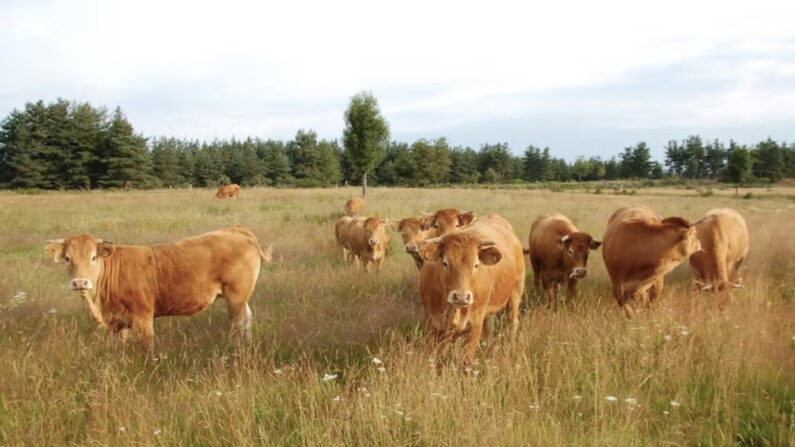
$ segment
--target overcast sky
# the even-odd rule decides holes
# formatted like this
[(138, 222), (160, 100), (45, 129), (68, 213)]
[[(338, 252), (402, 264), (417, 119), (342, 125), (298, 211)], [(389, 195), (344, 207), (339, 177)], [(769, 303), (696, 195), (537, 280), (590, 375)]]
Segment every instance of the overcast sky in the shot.
[(4, 116), (28, 102), (61, 97), (113, 108), (120, 105), (139, 133), (202, 139), (248, 137), (291, 139), (299, 128), (314, 129), (323, 138), (341, 138), (344, 111), (352, 94), (368, 89), (377, 97), (394, 139), (405, 141), (446, 136), (451, 144), (478, 147), (483, 143), (507, 142), (518, 155), (531, 143), (571, 160), (578, 154), (608, 157), (641, 140), (649, 142), (656, 157), (662, 159), (664, 142), (694, 134), (752, 144), (768, 137), (795, 143), (795, 1), (667, 1), (663, 2), (623, 1), (550, 2), (379, 1), (214, 1), (69, 1), (1, 0), (0, 5), (0, 114)]

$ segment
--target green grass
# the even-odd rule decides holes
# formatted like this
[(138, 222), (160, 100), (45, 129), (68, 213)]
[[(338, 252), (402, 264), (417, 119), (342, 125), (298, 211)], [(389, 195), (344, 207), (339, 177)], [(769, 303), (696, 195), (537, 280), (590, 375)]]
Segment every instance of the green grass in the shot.
[[(664, 215), (681, 215), (693, 220), (717, 205), (735, 207), (747, 218), (752, 243), (744, 284), (729, 304), (689, 290), (686, 265), (668, 275), (661, 305), (653, 312), (644, 309), (630, 322), (615, 307), (600, 254), (591, 257), (588, 277), (580, 283), (579, 298), (550, 306), (531, 293), (523, 306), (517, 343), (511, 347), (502, 336), (505, 322), (496, 320), (497, 336), (491, 352), (479, 351), (473, 373), (466, 377), (458, 371), (459, 345), (442, 377), (436, 377), (420, 319), (416, 269), (394, 233), (383, 271), (369, 275), (343, 263), (333, 239), (333, 222), (356, 189), (244, 189), (239, 200), (211, 201), (214, 191), (198, 189), (119, 192), (54, 193), (31, 195), (0, 193), (0, 445), (503, 445), (792, 445), (795, 392), (795, 268), (795, 206), (785, 195), (750, 201), (732, 198), (733, 191), (705, 197), (685, 191), (640, 188), (630, 195), (511, 189), (372, 189), (367, 198), (367, 214), (393, 219), (445, 207), (473, 209), (479, 216), (494, 211), (509, 219), (525, 245), (532, 220), (541, 212), (558, 211), (568, 215), (582, 229), (600, 238), (610, 212), (625, 204), (648, 204)], [(254, 318), (254, 343), (241, 345), (228, 338), (229, 325), (223, 301), (194, 317), (161, 318), (155, 321), (157, 361), (147, 364), (135, 344), (117, 348), (96, 327), (78, 296), (67, 291), (65, 270), (43, 257), (44, 240), (85, 232), (124, 244), (162, 243), (235, 223), (251, 227), (263, 246), (275, 241), (274, 263), (264, 268), (251, 301)], [(321, 381), (324, 374), (337, 374), (335, 380)], [(371, 360), (382, 359), (383, 373)]]

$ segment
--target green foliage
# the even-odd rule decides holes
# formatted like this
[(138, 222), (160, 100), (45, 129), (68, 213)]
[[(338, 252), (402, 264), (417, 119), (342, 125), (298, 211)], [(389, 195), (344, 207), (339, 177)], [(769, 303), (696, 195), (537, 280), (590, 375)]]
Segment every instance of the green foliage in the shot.
[(458, 147), (453, 149), (450, 153), (451, 162), (450, 183), (467, 184), (477, 183), (480, 179), (481, 175), (478, 169), (478, 154), (472, 148), (462, 148)]
[(153, 180), (151, 173), (151, 162), (146, 145), (146, 139), (139, 135), (135, 134), (132, 126), (123, 114), (119, 107), (113, 113), (108, 131), (102, 145), (102, 154), (101, 159), (105, 167), (103, 175), (100, 177), (99, 184), (104, 187), (146, 187), (151, 185)]
[(448, 181), (452, 162), (450, 156), (449, 148), (445, 139), (441, 138), (432, 142), (422, 139), (411, 145), (411, 157), (413, 169), (413, 184), (419, 186), (424, 186), (444, 183)]
[(753, 167), (754, 176), (761, 179), (766, 179), (771, 183), (776, 183), (782, 179), (786, 170), (784, 145), (780, 146), (769, 137), (767, 140), (759, 143), (756, 147), (754, 152), (755, 156)]
[(343, 144), (347, 160), (354, 176), (361, 176), (366, 182), (366, 175), (374, 169), (381, 158), (383, 150), (389, 139), (389, 127), (386, 121), (382, 116), (376, 99), (370, 92), (362, 92), (352, 97), (349, 106), (344, 115), (345, 123), (343, 134)]
[(743, 147), (735, 147), (733, 144), (729, 151), (728, 162), (725, 176), (727, 181), (741, 186), (749, 180), (751, 175), (753, 163), (751, 155), (747, 148)]

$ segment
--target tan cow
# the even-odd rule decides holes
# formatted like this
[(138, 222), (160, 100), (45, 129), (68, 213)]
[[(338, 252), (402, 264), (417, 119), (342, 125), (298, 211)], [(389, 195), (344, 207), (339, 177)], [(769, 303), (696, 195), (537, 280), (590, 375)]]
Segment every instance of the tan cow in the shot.
[(485, 319), (505, 308), (509, 307), (510, 340), (515, 340), (518, 324), (519, 305), (524, 291), (525, 265), (521, 244), (516, 237), (510, 224), (497, 214), (490, 214), (485, 218), (460, 231), (419, 243), (419, 253), (426, 262), (421, 270), (419, 288), (425, 323), (431, 338), (439, 344), (437, 351), (437, 372), (441, 373), (449, 345), (462, 334), (469, 333), (465, 346), (464, 363), (465, 368), (471, 365), (483, 331)]
[(360, 215), (364, 209), (365, 203), (363, 198), (356, 197), (351, 199), (346, 202), (344, 209), (346, 216), (354, 217)]
[(400, 233), (406, 252), (412, 256), (418, 269), (422, 269), (423, 261), (418, 252), (418, 243), (423, 240), (438, 236), (436, 230), (433, 226), (433, 216), (423, 216), (421, 217), (413, 217), (405, 218), (395, 223), (393, 229)]
[(233, 332), (250, 339), (252, 314), (247, 302), (253, 291), (262, 264), (271, 262), (272, 245), (263, 253), (252, 231), (240, 226), (226, 228), (167, 244), (147, 246), (116, 245), (89, 235), (78, 235), (50, 242), (45, 246), (45, 253), (57, 263), (65, 262), (70, 279), (69, 289), (79, 292), (88, 305), (92, 315), (100, 327), (107, 328), (123, 339), (129, 327), (151, 356), (154, 343), (153, 319), (161, 316), (193, 315), (201, 311), (220, 297), (226, 299)]
[(579, 231), (567, 217), (561, 214), (553, 213), (542, 215), (536, 219), (531, 228), (529, 239), (529, 249), (525, 252), (529, 255), (534, 274), (534, 285), (539, 294), (543, 293), (549, 300), (556, 297), (560, 284), (567, 282), (569, 295), (572, 299), (577, 293), (577, 280), (585, 277), (587, 273), (587, 263), (590, 250), (595, 250), (602, 244), (590, 235)]
[(616, 211), (610, 218), (603, 238), (602, 253), (606, 268), (611, 279), (614, 297), (629, 319), (634, 314), (628, 303), (629, 297), (638, 302), (647, 300), (650, 305), (662, 294), (664, 283), (664, 275), (672, 270), (693, 253), (700, 249), (700, 244), (696, 234), (696, 230), (688, 220), (681, 217), (669, 217), (662, 220), (652, 209), (645, 207), (625, 207)]
[(240, 186), (236, 184), (231, 184), (229, 185), (221, 186), (218, 190), (213, 199), (238, 198), (239, 198), (240, 190)]
[(361, 263), (368, 272), (372, 264), (376, 265), (377, 271), (381, 268), (390, 239), (388, 232), (389, 223), (376, 217), (365, 218), (361, 216), (356, 217), (344, 216), (335, 223), (335, 235), (339, 244), (343, 249), (343, 256), (346, 263), (349, 252), (353, 255), (353, 259), (357, 266)]
[(439, 210), (432, 214), (433, 220), (433, 226), (436, 230), (438, 236), (443, 236), (451, 233), (472, 223), (475, 217), (473, 211), (461, 212), (457, 209), (448, 208)]
[(720, 292), (740, 286), (741, 280), (738, 270), (746, 258), (749, 247), (749, 234), (744, 218), (735, 210), (727, 208), (709, 210), (704, 219), (695, 226), (702, 249), (690, 255), (690, 271), (694, 289), (709, 290)]

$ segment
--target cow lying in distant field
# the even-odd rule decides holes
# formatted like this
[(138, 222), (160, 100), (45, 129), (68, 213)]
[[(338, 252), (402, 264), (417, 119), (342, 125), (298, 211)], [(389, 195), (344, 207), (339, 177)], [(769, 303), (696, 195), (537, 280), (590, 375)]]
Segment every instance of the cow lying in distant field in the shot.
[(240, 190), (240, 186), (236, 184), (231, 184), (229, 185), (221, 186), (218, 190), (213, 199), (238, 198), (239, 198)]
[(439, 345), (437, 351), (437, 372), (441, 373), (450, 344), (465, 332), (469, 334), (465, 346), (464, 367), (471, 365), (484, 328), (484, 319), (509, 306), (508, 321), (511, 341), (515, 339), (518, 328), (519, 305), (524, 291), (525, 266), (522, 248), (509, 223), (497, 214), (492, 214), (460, 231), (420, 242), (418, 250), (425, 262), (421, 271), (419, 288), (425, 323), (429, 334)]
[(703, 220), (695, 226), (702, 249), (692, 254), (689, 259), (691, 276), (694, 290), (710, 290), (714, 292), (721, 292), (741, 286), (741, 278), (738, 271), (747, 256), (749, 248), (749, 234), (744, 218), (735, 210), (727, 208), (709, 210)]
[(343, 258), (347, 263), (349, 251), (357, 267), (361, 262), (363, 267), (369, 272), (372, 264), (376, 265), (377, 271), (381, 268), (390, 239), (387, 230), (389, 223), (376, 217), (367, 218), (360, 216), (356, 217), (344, 216), (335, 223), (335, 236), (338, 243), (343, 249)]
[(89, 235), (79, 235), (48, 242), (44, 252), (57, 263), (65, 262), (70, 279), (69, 289), (80, 292), (97, 324), (124, 338), (129, 327), (151, 356), (154, 346), (153, 319), (161, 316), (192, 315), (199, 313), (219, 297), (226, 299), (233, 332), (250, 339), (252, 314), (247, 302), (254, 289), (262, 265), (271, 261), (272, 246), (263, 252), (253, 232), (237, 225), (168, 244), (145, 246), (116, 245)]
[(587, 263), (590, 250), (595, 250), (602, 244), (590, 235), (579, 231), (567, 217), (561, 214), (553, 213), (542, 215), (533, 223), (529, 237), (529, 249), (525, 252), (529, 255), (534, 274), (534, 284), (537, 291), (544, 294), (548, 301), (556, 297), (560, 284), (567, 282), (569, 295), (572, 299), (577, 293), (577, 280), (585, 277), (587, 273)]
[(605, 265), (612, 282), (614, 297), (629, 319), (634, 314), (628, 303), (630, 297), (637, 302), (647, 301), (649, 305), (662, 295), (664, 284), (664, 276), (692, 254), (701, 248), (694, 225), (682, 217), (670, 217), (662, 219), (652, 210), (646, 207), (625, 207), (614, 212), (609, 219), (607, 228), (602, 240), (602, 253)]

